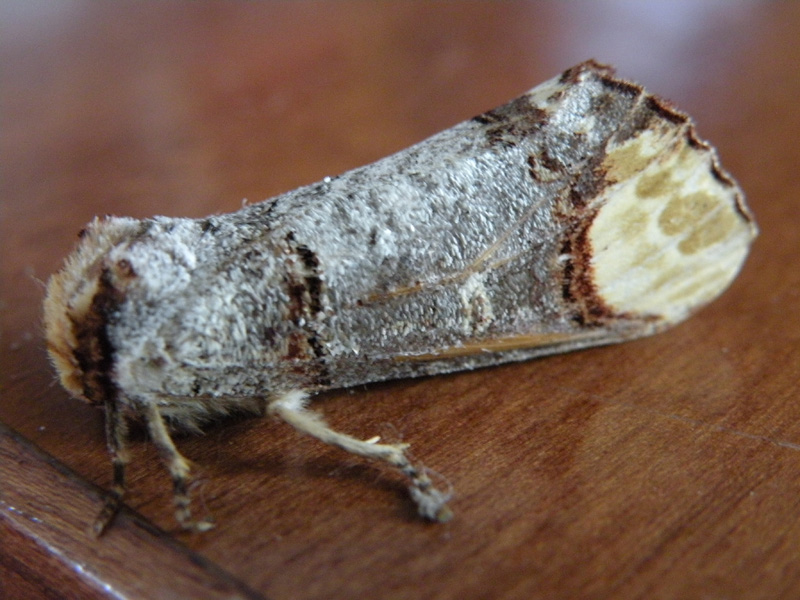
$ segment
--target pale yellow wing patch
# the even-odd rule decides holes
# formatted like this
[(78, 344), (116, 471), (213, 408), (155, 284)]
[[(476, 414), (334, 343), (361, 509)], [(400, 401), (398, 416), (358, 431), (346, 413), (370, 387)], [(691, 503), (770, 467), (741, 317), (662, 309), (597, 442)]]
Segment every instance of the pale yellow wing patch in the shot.
[(599, 210), (590, 230), (594, 281), (598, 294), (614, 311), (657, 316), (671, 323), (684, 319), (696, 308), (709, 302), (727, 288), (740, 269), (757, 229), (742, 207), (740, 190), (718, 167), (713, 150), (695, 138), (689, 122), (645, 130), (622, 144), (609, 147), (604, 165), (612, 184), (598, 201)]

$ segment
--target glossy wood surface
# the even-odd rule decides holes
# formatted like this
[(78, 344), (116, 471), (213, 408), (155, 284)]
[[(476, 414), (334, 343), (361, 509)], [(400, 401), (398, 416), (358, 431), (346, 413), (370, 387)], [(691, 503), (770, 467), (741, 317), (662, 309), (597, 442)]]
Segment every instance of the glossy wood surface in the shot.
[[(0, 7), (0, 323), (0, 593), (0, 597), (535, 598), (797, 598), (800, 593), (800, 119), (800, 2), (336, 2), (260, 3), (37, 2), (9, 0)], [(271, 419), (233, 419), (177, 441), (182, 451), (200, 466), (196, 508), (215, 517), (218, 527), (200, 536), (178, 532), (171, 515), (169, 479), (143, 433), (134, 436), (128, 507), (109, 534), (96, 541), (85, 534), (111, 481), (101, 413), (66, 396), (48, 365), (39, 322), (44, 282), (74, 245), (76, 232), (96, 214), (197, 216), (225, 212), (380, 158), (507, 100), (590, 56), (616, 65), (622, 76), (642, 83), (691, 114), (745, 190), (762, 232), (741, 275), (718, 301), (675, 330), (645, 340), (469, 373), (384, 384), (326, 394), (315, 404), (333, 425), (359, 436), (408, 440), (416, 455), (454, 486), (456, 519), (442, 526), (420, 522), (395, 474), (314, 442)]]

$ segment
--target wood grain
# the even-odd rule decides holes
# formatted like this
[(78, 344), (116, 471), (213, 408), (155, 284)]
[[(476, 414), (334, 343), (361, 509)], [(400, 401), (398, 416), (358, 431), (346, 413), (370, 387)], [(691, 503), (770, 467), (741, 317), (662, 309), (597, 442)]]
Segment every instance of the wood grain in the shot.
[(0, 477), (3, 482), (0, 526), (4, 542), (0, 550), (0, 570), (20, 576), (21, 582), (12, 580), (6, 591), (10, 597), (22, 595), (59, 597), (65, 589), (82, 598), (100, 598), (114, 595), (123, 597), (254, 598), (261, 597), (202, 557), (192, 553), (138, 516), (127, 510), (120, 514), (113, 527), (99, 540), (92, 540), (89, 530), (103, 503), (101, 491), (83, 481), (51, 457), (43, 453), (4, 426), (0, 424)]
[[(800, 154), (798, 4), (746, 2), (450, 2), (160, 3), (32, 2), (12, 0), (0, 7), (0, 166), (0, 422), (0, 592), (2, 597), (537, 598), (796, 598), (800, 593), (800, 405), (797, 401), (800, 360), (800, 238), (797, 234)], [(721, 299), (678, 328), (646, 340), (475, 372), (340, 391), (320, 397), (318, 405), (333, 425), (356, 435), (410, 441), (415, 455), (454, 485), (456, 518), (442, 527), (420, 522), (394, 474), (316, 443), (269, 419), (232, 419), (177, 442), (200, 469), (196, 509), (217, 519), (217, 528), (201, 536), (179, 533), (172, 518), (168, 477), (143, 432), (136, 433), (127, 511), (106, 537), (93, 541), (84, 532), (111, 481), (100, 412), (67, 397), (54, 380), (41, 338), (40, 309), (44, 281), (73, 246), (77, 231), (96, 214), (194, 216), (226, 211), (379, 158), (515, 96), (561, 70), (589, 57), (609, 63), (694, 116), (701, 136), (712, 141), (748, 195), (762, 232), (741, 276)]]

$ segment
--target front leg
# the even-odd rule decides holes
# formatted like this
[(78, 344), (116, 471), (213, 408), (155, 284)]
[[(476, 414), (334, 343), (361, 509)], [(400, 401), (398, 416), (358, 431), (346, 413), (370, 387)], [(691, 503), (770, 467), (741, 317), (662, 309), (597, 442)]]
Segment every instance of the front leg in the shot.
[(120, 408), (117, 396), (106, 398), (105, 405), (105, 427), (107, 447), (112, 459), (113, 475), (112, 491), (92, 526), (92, 534), (96, 537), (100, 536), (113, 520), (118, 512), (126, 490), (125, 469), (130, 459), (129, 451), (127, 446), (128, 432), (127, 422)]
[(191, 478), (191, 464), (177, 449), (169, 433), (163, 418), (154, 400), (140, 400), (139, 405), (146, 422), (150, 436), (171, 476), (173, 483), (173, 500), (176, 507), (175, 516), (183, 529), (201, 532), (213, 528), (213, 524), (210, 520), (196, 521), (192, 520), (190, 504), (189, 485)]

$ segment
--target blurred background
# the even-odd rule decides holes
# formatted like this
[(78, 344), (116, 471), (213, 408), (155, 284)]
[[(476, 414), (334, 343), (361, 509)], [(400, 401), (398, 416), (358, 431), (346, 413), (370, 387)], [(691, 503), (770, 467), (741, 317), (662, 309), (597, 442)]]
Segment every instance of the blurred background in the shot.
[[(758, 59), (771, 45), (789, 41), (775, 39), (779, 3), (738, 0), (646, 2), (631, 0), (587, 2), (389, 2), (360, 1), (239, 3), (235, 2), (64, 2), (5, 0), (2, 7), (2, 93), (4, 186), (32, 203), (54, 198), (87, 207), (76, 223), (94, 214), (122, 210), (140, 217), (154, 213), (197, 215), (234, 206), (243, 198), (253, 201), (375, 159), (513, 97), (575, 63), (592, 58), (615, 65), (621, 74), (672, 100), (695, 116), (703, 132), (733, 127), (748, 116), (719, 106), (748, 106), (741, 93), (753, 94), (772, 78), (793, 76), (774, 54), (767, 72)], [(38, 172), (21, 168), (20, 161), (36, 162)]]

